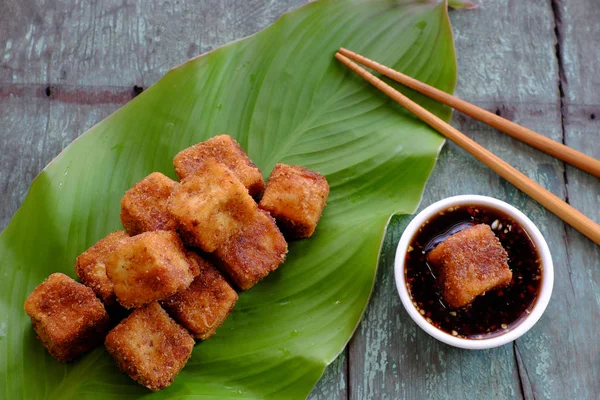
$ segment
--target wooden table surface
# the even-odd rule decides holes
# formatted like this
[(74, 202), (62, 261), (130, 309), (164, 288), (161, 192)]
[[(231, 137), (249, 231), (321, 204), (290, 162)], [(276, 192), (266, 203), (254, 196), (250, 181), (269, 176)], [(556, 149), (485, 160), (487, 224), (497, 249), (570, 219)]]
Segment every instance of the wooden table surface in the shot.
[[(284, 12), (307, 2), (302, 0), (144, 0), (2, 0), (0, 7), (0, 217), (0, 229), (4, 228), (23, 200), (29, 185), (42, 168), (79, 134), (94, 125), (186, 59), (263, 28)], [(330, 366), (310, 397), (314, 399), (425, 399), (534, 399), (600, 399), (600, 249), (455, 146), (447, 143), (428, 185), (421, 208), (446, 196), (470, 193), (489, 195), (507, 201), (525, 212), (540, 228), (549, 243), (555, 261), (556, 281), (551, 302), (544, 316), (530, 332), (512, 344), (488, 351), (468, 351), (452, 348), (435, 341), (417, 327), (402, 308), (393, 283), (393, 250), (401, 231), (388, 232), (377, 282), (367, 313), (345, 352)], [(459, 75), (456, 93), (467, 100), (600, 159), (600, 8), (597, 0), (480, 0), (480, 10), (451, 12), (457, 50)], [(452, 124), (596, 221), (600, 221), (600, 181), (462, 115), (455, 115)]]

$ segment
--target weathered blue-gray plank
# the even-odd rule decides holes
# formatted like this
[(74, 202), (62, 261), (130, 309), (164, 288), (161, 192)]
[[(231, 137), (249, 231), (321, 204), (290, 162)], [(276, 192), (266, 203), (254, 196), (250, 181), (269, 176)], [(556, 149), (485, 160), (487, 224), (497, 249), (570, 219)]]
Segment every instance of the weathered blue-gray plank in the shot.
[[(528, 371), (520, 367), (519, 343), (487, 351), (467, 351), (455, 349), (435, 341), (417, 327), (404, 311), (397, 297), (393, 280), (393, 248), (401, 233), (402, 226), (390, 232), (375, 294), (358, 336), (354, 338), (350, 350), (350, 397), (360, 399), (369, 397), (418, 399), (423, 398), (508, 399), (526, 397), (529, 390), (524, 379)], [(537, 130), (555, 140), (562, 141), (558, 84), (558, 69), (554, 48), (554, 20), (550, 2), (543, 0), (520, 2), (487, 0), (477, 11), (452, 13), (459, 66), (459, 80), (456, 91), (457, 95), (514, 121)], [(421, 209), (433, 202), (448, 196), (469, 193), (489, 195), (502, 199), (520, 208), (540, 226), (552, 248), (559, 249), (553, 254), (559, 264), (566, 258), (562, 223), (524, 195), (454, 145), (450, 144), (442, 151), (439, 162), (426, 189)], [(559, 162), (460, 114), (454, 114), (453, 125), (560, 196), (564, 196), (563, 167)], [(544, 340), (545, 330), (541, 323), (528, 334), (529, 341), (546, 343), (545, 350), (551, 352), (552, 340)], [(542, 323), (550, 318), (546, 315)]]
[[(558, 391), (566, 398), (600, 398), (600, 343), (597, 338), (600, 331), (600, 247), (585, 239), (570, 227), (565, 227), (565, 240), (568, 257), (565, 263), (557, 267), (557, 278), (564, 283), (558, 288), (551, 310), (554, 314), (548, 329), (553, 335), (556, 347), (544, 360), (535, 356), (542, 351), (541, 346), (532, 350), (532, 359), (545, 367), (545, 374), (534, 381), (534, 392), (538, 397), (549, 392), (550, 396)], [(565, 144), (600, 159), (600, 75), (597, 70), (600, 66), (600, 9), (596, 0), (554, 1), (559, 43), (556, 51), (559, 56), (561, 101), (563, 120), (563, 135)], [(565, 170), (566, 194), (571, 204), (595, 220), (600, 222), (600, 180), (569, 166)]]
[[(166, 71), (189, 58), (267, 26), (282, 13), (307, 1), (303, 0), (268, 1), (218, 0), (87, 1), (75, 0), (4, 0), (0, 8), (0, 188), (0, 229), (5, 226), (22, 201), (34, 176), (72, 140), (162, 76)], [(316, 399), (413, 398), (596, 398), (600, 390), (600, 344), (596, 337), (600, 329), (600, 249), (453, 145), (446, 145), (428, 187), (421, 208), (448, 195), (468, 193), (490, 194), (518, 206), (538, 224), (553, 250), (557, 277), (555, 291), (546, 315), (523, 339), (498, 349), (481, 352), (458, 350), (435, 342), (413, 324), (400, 305), (393, 281), (393, 253), (403, 225), (395, 224), (386, 239), (377, 284), (366, 317), (346, 352), (327, 369), (311, 397)], [(600, 102), (598, 66), (600, 62), (600, 13), (595, 0), (481, 0), (482, 7), (476, 11), (452, 13), (459, 65), (457, 95), (600, 159)], [(464, 116), (456, 114), (452, 124), (600, 222), (600, 182)]]

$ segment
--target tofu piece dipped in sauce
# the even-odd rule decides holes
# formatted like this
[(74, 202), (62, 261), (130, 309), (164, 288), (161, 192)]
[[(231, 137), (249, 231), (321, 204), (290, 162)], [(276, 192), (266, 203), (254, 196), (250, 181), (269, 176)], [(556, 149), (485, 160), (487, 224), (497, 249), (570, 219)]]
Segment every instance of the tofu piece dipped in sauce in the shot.
[(123, 231), (115, 231), (100, 240), (83, 253), (77, 259), (75, 269), (78, 277), (82, 283), (91, 288), (102, 301), (109, 307), (116, 304), (116, 297), (114, 293), (114, 287), (107, 275), (105, 263), (112, 251), (114, 251), (122, 239), (129, 237), (127, 233)]
[(175, 156), (174, 161), (174, 165), (176, 172), (181, 180), (185, 179), (190, 176), (202, 173), (202, 167), (205, 162), (210, 160), (222, 163), (230, 169), (246, 188), (252, 197), (256, 197), (261, 195), (265, 186), (261, 170), (254, 164), (241, 147), (231, 136), (225, 135), (219, 135), (208, 140), (197, 144), (182, 151)]
[(457, 308), (465, 306), (472, 302), (476, 297), (484, 294), (490, 290), (506, 286), (511, 283), (512, 273), (508, 265), (508, 254), (488, 224), (479, 224), (454, 234), (438, 245), (429, 253), (427, 260), (437, 274), (442, 291), (443, 300), (452, 308)]
[(281, 265), (285, 260), (288, 249), (287, 243), (272, 217), (266, 211), (258, 210), (254, 218), (243, 226), (241, 230), (232, 236), (214, 252), (218, 266), (231, 280), (237, 287), (243, 290), (249, 289)]
[(225, 320), (232, 310), (238, 298), (236, 292), (210, 262), (193, 252), (188, 252), (188, 259), (199, 272), (189, 288), (162, 301), (161, 304), (168, 313), (179, 323), (183, 326), (197, 339), (206, 340), (215, 333), (217, 329)]
[(522, 322), (530, 313), (540, 292), (543, 272), (543, 264), (535, 245), (526, 229), (510, 215), (501, 210), (483, 204), (465, 204), (452, 206), (433, 215), (419, 227), (410, 240), (405, 257), (404, 269), (407, 289), (412, 302), (416, 309), (431, 325), (453, 336), (477, 340), (499, 336)]
[(175, 230), (177, 226), (176, 222), (171, 216), (167, 209), (167, 200), (178, 183), (158, 172), (154, 172), (135, 184), (132, 188), (127, 191), (121, 201), (121, 222), (126, 231), (131, 235), (136, 235), (147, 231), (166, 230)]
[(90, 288), (75, 281), (71, 278), (61, 273), (53, 273), (28, 296), (24, 306), (25, 310), (30, 317), (37, 335), (50, 354), (59, 361), (64, 362), (70, 361), (102, 343), (109, 328), (110, 319), (103, 305)]
[(325, 178), (318, 173), (300, 166), (292, 166), (284, 164), (277, 164), (270, 175), (264, 194), (259, 204), (260, 208), (267, 211), (276, 219), (284, 234), (290, 238), (308, 238), (313, 234), (323, 212), (329, 192), (329, 186)]
[(176, 233), (172, 231), (154, 231), (144, 233), (122, 240), (106, 261), (107, 274), (114, 286), (114, 292), (119, 303), (126, 308), (137, 308), (154, 301), (167, 298), (180, 291), (187, 289), (194, 279), (194, 269), (190, 267), (182, 242)]
[(171, 385), (177, 375), (185, 365), (191, 355), (195, 342), (191, 335), (182, 327), (175, 322), (160, 306), (157, 302), (153, 302), (143, 307), (135, 310), (125, 319), (112, 329), (106, 337), (105, 346), (116, 362), (120, 370), (142, 385), (154, 391), (161, 390)]

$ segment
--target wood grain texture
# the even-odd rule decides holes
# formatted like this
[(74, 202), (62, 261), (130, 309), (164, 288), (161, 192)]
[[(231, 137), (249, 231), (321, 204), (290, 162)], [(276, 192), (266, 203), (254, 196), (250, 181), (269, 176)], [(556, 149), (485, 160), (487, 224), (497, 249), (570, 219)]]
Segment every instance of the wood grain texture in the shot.
[(141, 1), (121, 0), (93, 1), (71, 0), (3, 0), (0, 10), (0, 38), (4, 39), (0, 45), (3, 53), (0, 82), (55, 84), (66, 82), (72, 85), (95, 86), (147, 86), (153, 83), (170, 69), (192, 57), (231, 41), (252, 34), (270, 24), (280, 15), (306, 2), (302, 0), (269, 1), (217, 0), (196, 1), (192, 0), (155, 0)]
[[(530, 361), (529, 354), (517, 357), (521, 340), (514, 345), (488, 351), (473, 352), (458, 350), (439, 343), (422, 332), (410, 319), (399, 302), (393, 279), (393, 249), (386, 248), (374, 297), (358, 335), (353, 340), (350, 349), (350, 398), (401, 398), (405, 399), (486, 398), (506, 399), (526, 397), (531, 391), (527, 376), (544, 367), (540, 360)], [(478, 11), (452, 13), (459, 66), (458, 96), (525, 126), (529, 126), (555, 140), (562, 141), (557, 67), (554, 49), (552, 8), (548, 1), (515, 2), (485, 1)], [(488, 195), (507, 201), (525, 212), (541, 229), (554, 253), (557, 266), (566, 260), (562, 222), (454, 145), (447, 144), (429, 183), (420, 209), (447, 196), (470, 193)], [(461, 114), (455, 114), (453, 125), (560, 197), (564, 199), (563, 166), (560, 162)], [(546, 338), (546, 330), (551, 324), (547, 313), (527, 335), (529, 342), (541, 345), (545, 351), (552, 352), (552, 339)], [(394, 247), (402, 231), (402, 225), (393, 228), (387, 236), (386, 246)]]
[(320, 380), (314, 388), (309, 398), (311, 400), (344, 400), (348, 399), (348, 374), (347, 376), (348, 365), (347, 348), (333, 363), (328, 366)]
[[(163, 0), (138, 1), (128, 0), (4, 0), (0, 9), (0, 185), (3, 194), (0, 203), (0, 229), (4, 228), (22, 201), (31, 182), (40, 170), (72, 140), (157, 80), (172, 67), (196, 55), (230, 41), (251, 34), (273, 22), (281, 13), (308, 1), (230, 0), (223, 1)], [(530, 332), (513, 344), (493, 350), (474, 352), (451, 348), (430, 338), (413, 323), (400, 305), (393, 279), (393, 260), (396, 244), (409, 218), (395, 218), (386, 237), (377, 282), (366, 316), (345, 353), (328, 368), (310, 398), (318, 399), (416, 399), (596, 398), (600, 390), (600, 342), (596, 339), (600, 328), (600, 249), (455, 146), (450, 144), (445, 147), (426, 191), (421, 209), (446, 196), (469, 193), (490, 195), (509, 202), (525, 212), (540, 228), (553, 252), (556, 274), (555, 290), (546, 314)], [(479, 10), (452, 12), (459, 67), (458, 96), (600, 159), (600, 103), (598, 65), (600, 61), (600, 15), (595, 0), (481, 0)], [(454, 114), (453, 125), (592, 218), (600, 222), (600, 181), (570, 167), (461, 114)]]
[[(549, 311), (554, 317), (546, 333), (554, 343), (551, 351), (534, 346), (528, 353), (532, 371), (539, 369), (543, 374), (535, 374), (532, 383), (533, 394), (538, 398), (552, 398), (559, 392), (565, 398), (597, 399), (600, 392), (600, 347), (597, 337), (600, 330), (600, 248), (584, 238), (567, 226), (564, 232), (568, 258), (556, 270), (556, 285)], [(556, 51), (558, 65), (560, 69), (558, 84), (561, 92), (561, 103), (564, 140), (565, 144), (600, 159), (600, 94), (597, 89), (600, 84), (598, 69), (600, 62), (600, 10), (595, 0), (578, 1), (554, 1), (557, 43)], [(568, 166), (565, 171), (566, 193), (569, 202), (595, 220), (600, 222), (600, 180)]]
[(120, 0), (99, 1), (59, 0), (5, 0), (0, 7), (0, 132), (0, 187), (4, 189), (0, 205), (0, 229), (4, 228), (22, 201), (31, 182), (43, 167), (77, 136), (107, 116), (166, 73), (171, 68), (192, 57), (231, 41), (253, 33), (273, 22), (278, 16), (306, 2), (301, 0), (290, 0), (274, 2), (233, 0), (223, 1), (148, 1), (140, 2)]

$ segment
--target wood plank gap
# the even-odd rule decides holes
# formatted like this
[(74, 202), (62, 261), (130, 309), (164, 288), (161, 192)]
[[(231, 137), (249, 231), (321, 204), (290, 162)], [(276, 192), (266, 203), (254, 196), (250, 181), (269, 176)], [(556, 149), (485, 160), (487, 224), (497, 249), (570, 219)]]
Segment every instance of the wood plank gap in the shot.
[(45, 84), (0, 84), (0, 100), (12, 98), (21, 98), (46, 100), (64, 103), (72, 103), (86, 105), (111, 104), (116, 104), (120, 105), (127, 102), (143, 92), (144, 88), (138, 85), (130, 86), (109, 86), (105, 87), (81, 85)]
[(349, 341), (344, 350), (345, 355), (346, 359), (346, 367), (344, 379), (345, 383), (346, 391), (346, 400), (350, 400), (351, 396), (350, 375), (351, 355), (350, 348), (350, 341)]
[[(559, 5), (559, 0), (551, 0), (551, 7), (554, 18), (554, 31), (556, 43), (555, 46), (555, 55), (558, 68), (558, 87), (560, 103), (561, 129), (562, 144), (567, 145), (566, 141), (565, 118), (566, 114), (565, 95), (566, 77), (562, 51), (563, 42), (562, 21), (562, 17)], [(566, 163), (563, 163), (563, 174), (565, 189), (565, 201), (569, 204), (568, 181), (568, 169)]]
[(534, 393), (532, 389), (531, 383), (529, 379), (529, 375), (524, 363), (521, 355), (518, 348), (517, 341), (513, 341), (513, 351), (517, 366), (520, 387), (522, 398), (526, 400), (532, 399), (535, 400), (536, 398)]
[[(566, 146), (566, 133), (565, 122), (567, 114), (565, 99), (565, 87), (567, 83), (563, 57), (563, 46), (562, 17), (559, 5), (559, 0), (551, 0), (551, 6), (554, 17), (554, 30), (556, 43), (555, 48), (555, 53), (558, 69), (558, 88), (560, 96), (561, 131), (562, 141)], [(566, 224), (563, 224), (567, 265), (570, 286), (575, 296), (575, 291), (572, 279), (572, 269), (570, 261), (569, 247), (568, 242), (569, 229)], [(568, 169), (567, 164), (563, 162), (563, 175), (565, 190), (565, 201), (569, 203)]]

